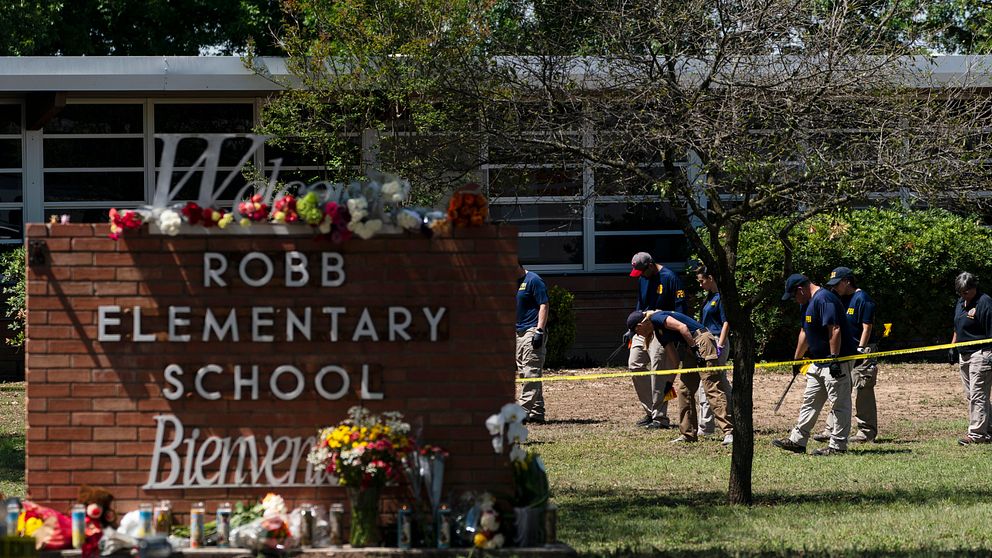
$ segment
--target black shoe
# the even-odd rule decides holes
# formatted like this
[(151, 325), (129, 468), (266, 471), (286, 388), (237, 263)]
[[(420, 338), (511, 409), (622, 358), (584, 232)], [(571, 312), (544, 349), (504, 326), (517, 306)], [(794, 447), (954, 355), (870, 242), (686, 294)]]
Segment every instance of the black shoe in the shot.
[(651, 415), (645, 415), (645, 416), (634, 424), (639, 427), (647, 427), (652, 421), (653, 423), (653, 419)]
[(806, 453), (806, 447), (798, 444), (794, 442), (788, 438), (783, 439), (776, 439), (772, 441), (772, 445), (781, 449), (795, 453)]
[(848, 452), (837, 448), (829, 447), (818, 449), (812, 452), (812, 455), (819, 456), (824, 456), (843, 455)]
[(987, 439), (983, 438), (979, 438), (968, 435), (958, 441), (959, 445), (963, 446), (967, 446), (979, 444), (987, 444), (991, 442)]
[(828, 442), (831, 438), (831, 434), (824, 432), (822, 432), (812, 436), (812, 440), (819, 442)]
[(528, 417), (522, 421), (525, 424), (545, 424), (546, 420), (545, 420), (544, 416), (534, 416), (532, 417)]
[(673, 428), (672, 424), (666, 419), (661, 420), (653, 420), (644, 427), (649, 430), (660, 429), (668, 429)]

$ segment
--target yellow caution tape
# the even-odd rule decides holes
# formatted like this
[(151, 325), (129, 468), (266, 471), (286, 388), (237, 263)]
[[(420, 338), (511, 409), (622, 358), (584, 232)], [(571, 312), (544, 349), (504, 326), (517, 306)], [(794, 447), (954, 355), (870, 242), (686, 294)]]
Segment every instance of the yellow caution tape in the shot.
[[(803, 365), (802, 373), (805, 374), (810, 365), (825, 363), (872, 359), (929, 352), (938, 350), (986, 344), (992, 346), (992, 339), (983, 339), (971, 341), (933, 345), (929, 346), (876, 352), (865, 354), (860, 353), (833, 359), (824, 358), (755, 363), (755, 369), (764, 369), (797, 365)], [(700, 372), (704, 371), (709, 372), (734, 369), (732, 365), (673, 369), (665, 370), (634, 371), (558, 376), (552, 376), (537, 378), (516, 378), (516, 383), (564, 381), (577, 381), (624, 377), (629, 377), (651, 375), (675, 375)]]

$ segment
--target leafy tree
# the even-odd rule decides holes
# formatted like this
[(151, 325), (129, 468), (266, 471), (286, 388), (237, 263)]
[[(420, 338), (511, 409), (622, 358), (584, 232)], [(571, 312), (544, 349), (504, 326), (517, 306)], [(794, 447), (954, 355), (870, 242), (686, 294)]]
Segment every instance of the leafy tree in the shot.
[(279, 0), (81, 0), (77, 1), (39, 0), (14, 0), (0, 3), (0, 56), (54, 55), (194, 55), (205, 53), (227, 54), (244, 51), (251, 41), (262, 54), (277, 52), (274, 35), (278, 30), (281, 12)]
[[(553, 4), (524, 1), (478, 7), (454, 0), (357, 1), (346, 3), (298, 2), (290, 42), (291, 66), (301, 86), (283, 97), (304, 108), (283, 130), (329, 134), (368, 125), (401, 138), (398, 129), (424, 137), (444, 137), (461, 147), (467, 173), (485, 163), (532, 161), (585, 165), (598, 193), (654, 195), (667, 206), (704, 264), (715, 272), (733, 332), (735, 433), (729, 489), (731, 503), (750, 503), (753, 450), (752, 391), (756, 353), (754, 311), (780, 294), (782, 278), (794, 269), (793, 228), (811, 218), (842, 206), (890, 197), (951, 203), (985, 184), (988, 138), (971, 126), (989, 115), (985, 100), (969, 95), (967, 84), (931, 84), (925, 60), (907, 58), (916, 46), (893, 38), (900, 22), (913, 17), (915, 6), (811, 0), (724, 1), (566, 0)], [(782, 245), (782, 268), (747, 290), (738, 250), (748, 224), (774, 217), (764, 241)], [(452, 167), (448, 153), (429, 140), (426, 156), (413, 149), (394, 150), (394, 160), (445, 177)]]

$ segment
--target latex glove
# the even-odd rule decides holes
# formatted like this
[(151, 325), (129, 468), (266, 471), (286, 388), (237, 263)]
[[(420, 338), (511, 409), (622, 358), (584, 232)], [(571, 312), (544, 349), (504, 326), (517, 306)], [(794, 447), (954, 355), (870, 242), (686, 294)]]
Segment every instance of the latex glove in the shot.
[(634, 334), (632, 331), (628, 330), (623, 333), (622, 338), (624, 344), (628, 346), (630, 345)]
[(696, 360), (697, 367), (705, 367), (706, 363), (705, 359), (700, 354), (698, 347), (692, 345), (691, 350)]
[(792, 365), (792, 371), (794, 376), (801, 374), (802, 368), (803, 367), (799, 364), (796, 364)]
[(861, 354), (868, 354), (871, 352), (871, 348), (868, 346), (861, 346), (857, 348), (857, 352)]
[(959, 352), (957, 348), (952, 347), (948, 351), (948, 364), (959, 364)]
[(543, 329), (537, 329), (532, 338), (532, 345), (534, 349), (539, 349), (543, 346), (544, 342), (545, 333)]
[(724, 351), (725, 350), (723, 346), (719, 345), (717, 345), (716, 348), (717, 356), (718, 358), (721, 357)]
[[(844, 374), (840, 362), (835, 361), (829, 363), (829, 371), (831, 376), (835, 379), (840, 379), (844, 377)], [(835, 358), (839, 355), (829, 355), (829, 358)]]

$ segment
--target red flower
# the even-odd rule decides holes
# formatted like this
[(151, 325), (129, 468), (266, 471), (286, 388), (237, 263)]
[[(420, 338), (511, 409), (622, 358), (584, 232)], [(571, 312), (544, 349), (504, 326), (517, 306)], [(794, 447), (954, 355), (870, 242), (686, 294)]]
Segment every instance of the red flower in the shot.
[(203, 214), (204, 210), (197, 204), (191, 201), (187, 203), (181, 211), (182, 214), (190, 224), (195, 225), (199, 223), (203, 218)]

